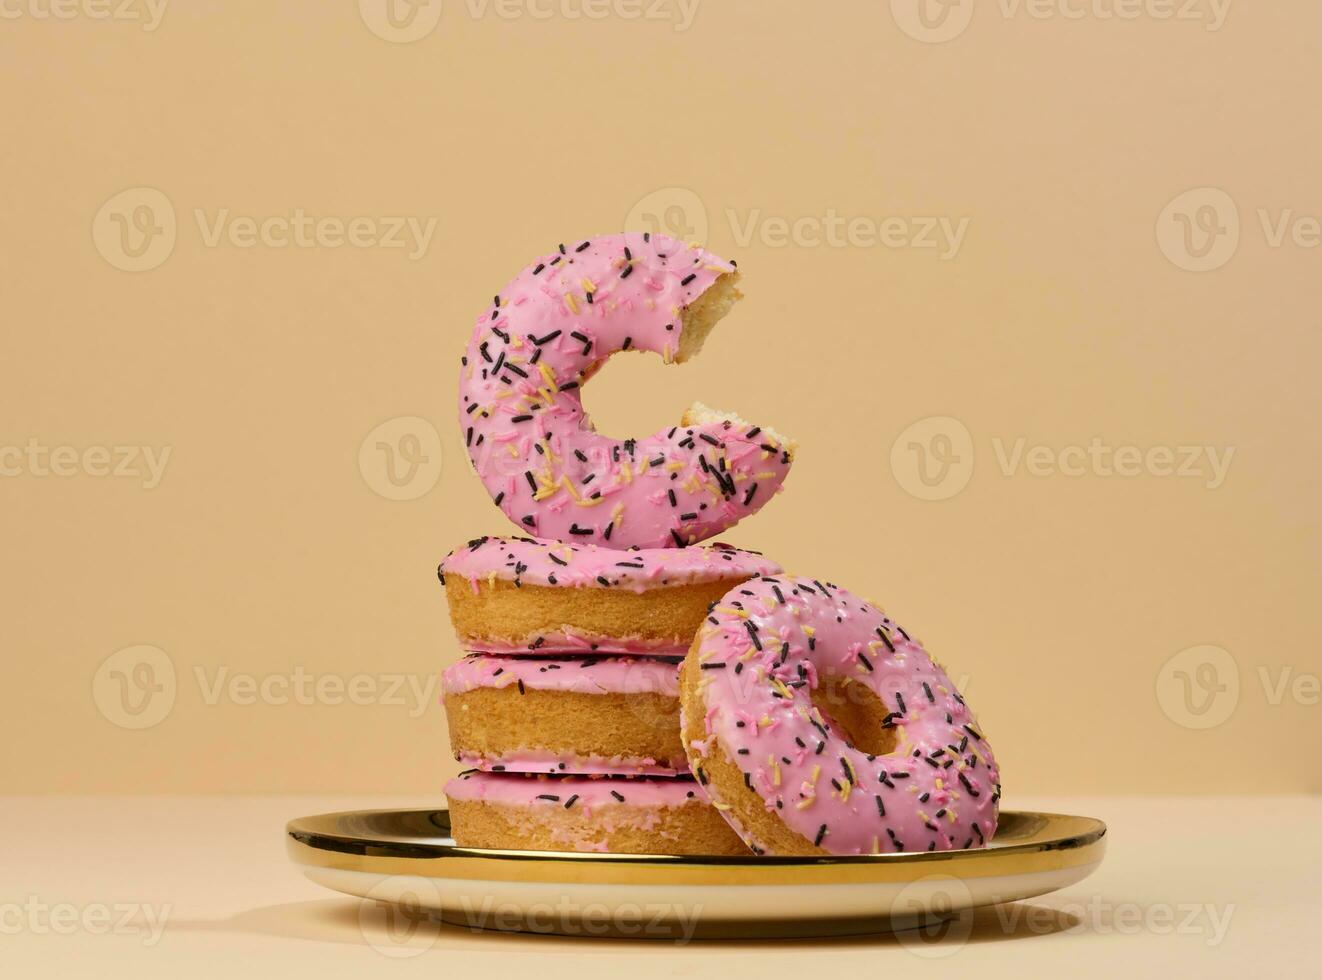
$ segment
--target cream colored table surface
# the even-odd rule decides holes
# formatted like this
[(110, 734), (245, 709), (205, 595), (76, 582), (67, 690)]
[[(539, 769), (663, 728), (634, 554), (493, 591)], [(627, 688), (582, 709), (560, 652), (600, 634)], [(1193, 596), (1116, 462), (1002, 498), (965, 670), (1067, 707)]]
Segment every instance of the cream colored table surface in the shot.
[[(627, 971), (627, 976), (758, 977), (800, 969), (835, 979), (852, 970), (902, 970), (907, 975), (950, 975), (954, 968), (976, 977), (1317, 977), (1322, 972), (1315, 944), (1322, 905), (1322, 797), (1143, 799), (1010, 799), (1011, 807), (1082, 813), (1103, 818), (1110, 826), (1109, 856), (1097, 874), (1064, 892), (977, 915), (969, 941), (948, 948), (923, 947), (921, 955), (893, 937), (806, 941), (676, 944), (491, 934), (444, 928), (419, 955), (395, 959), (379, 950), (381, 938), (360, 924), (359, 903), (309, 883), (285, 858), (282, 827), (289, 817), (334, 809), (428, 805), (421, 800), (345, 798), (5, 798), (0, 799), (3, 860), (0, 866), (0, 973), (12, 977), (140, 977), (420, 975), (454, 977), (552, 977)], [(144, 915), (120, 927), (121, 916), (145, 906), (165, 925), (155, 934)]]

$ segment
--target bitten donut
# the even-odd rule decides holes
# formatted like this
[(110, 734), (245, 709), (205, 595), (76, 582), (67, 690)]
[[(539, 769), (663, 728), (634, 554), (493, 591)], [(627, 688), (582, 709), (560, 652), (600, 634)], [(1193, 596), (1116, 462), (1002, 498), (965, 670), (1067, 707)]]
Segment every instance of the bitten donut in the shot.
[(771, 430), (695, 404), (678, 425), (641, 439), (615, 440), (596, 434), (581, 401), (581, 388), (610, 355), (623, 351), (652, 351), (668, 362), (683, 362), (698, 353), (708, 333), (739, 297), (735, 266), (703, 250), (666, 237), (631, 233), (579, 241), (535, 260), (495, 297), (492, 305), (478, 320), (462, 363), (459, 404), (462, 435), (478, 474), (499, 508), (528, 535), (623, 548), (683, 547), (711, 537), (762, 507), (780, 489), (792, 462), (793, 445)]
[(747, 848), (707, 800), (694, 780), (683, 778), (620, 778), (581, 776), (538, 776), (468, 772), (446, 784), (453, 837), (459, 846), (487, 848), (690, 855), (747, 855)]
[(780, 567), (760, 555), (719, 544), (678, 549), (621, 550), (522, 538), (482, 537), (454, 551), (439, 566), (455, 631), (467, 651), (504, 654), (611, 653), (684, 656), (710, 604), (733, 586), (758, 574), (778, 574)]
[(452, 749), (460, 763), (483, 770), (528, 773), (626, 774), (674, 775), (689, 771), (679, 732), (678, 660), (607, 657), (556, 658), (500, 657), (478, 654), (463, 659), (443, 672), (442, 687)]
[(681, 689), (683, 733), (691, 767), (725, 817), (755, 852), (786, 855), (843, 854), (962, 849), (984, 846), (995, 832), (1000, 792), (997, 764), (976, 720), (947, 675), (906, 632), (877, 609), (843, 589), (813, 579), (761, 578), (736, 588), (715, 606), (683, 666)]

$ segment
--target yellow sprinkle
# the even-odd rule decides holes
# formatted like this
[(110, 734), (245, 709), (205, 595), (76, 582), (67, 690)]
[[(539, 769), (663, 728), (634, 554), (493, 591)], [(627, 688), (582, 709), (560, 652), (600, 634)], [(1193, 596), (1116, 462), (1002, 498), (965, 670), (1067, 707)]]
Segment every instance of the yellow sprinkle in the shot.
[(815, 801), (815, 797), (809, 797), (799, 801), (796, 805), (796, 809), (802, 810), (812, 805)]
[(779, 762), (772, 755), (768, 755), (768, 760), (771, 767), (773, 776), (772, 781), (774, 787), (779, 787), (781, 784), (782, 776)]
[(806, 636), (811, 637), (815, 636), (815, 627), (805, 625), (801, 628)]
[(573, 294), (571, 293), (566, 293), (564, 297), (566, 307), (567, 307), (572, 314), (577, 314), (579, 310)]
[(587, 293), (596, 293), (596, 287), (592, 280), (586, 277), (579, 280), (586, 294)]
[(851, 792), (852, 792), (853, 784), (847, 780), (843, 785), (840, 794), (841, 801), (847, 803)]
[(573, 486), (567, 475), (561, 475), (560, 483), (575, 501), (580, 501), (581, 499), (575, 488)]
[(712, 801), (712, 805), (717, 809), (723, 811), (727, 811), (731, 809), (730, 805), (725, 803)]
[(763, 728), (771, 726), (774, 722), (769, 715), (764, 715), (758, 720), (757, 724), (759, 728)]
[(612, 515), (612, 524), (618, 527), (624, 510), (623, 504), (617, 504), (613, 510)]
[(810, 781), (815, 784), (820, 775), (821, 768), (819, 764), (813, 766), (810, 776)]
[(714, 611), (722, 614), (736, 617), (742, 619), (750, 619), (750, 612), (730, 606), (717, 606)]
[(517, 458), (519, 454), (516, 448), (513, 443), (507, 443), (506, 447), (508, 452), (509, 456), (513, 458)]
[(670, 364), (672, 361), (672, 351), (670, 345), (666, 344), (663, 349), (663, 363)]

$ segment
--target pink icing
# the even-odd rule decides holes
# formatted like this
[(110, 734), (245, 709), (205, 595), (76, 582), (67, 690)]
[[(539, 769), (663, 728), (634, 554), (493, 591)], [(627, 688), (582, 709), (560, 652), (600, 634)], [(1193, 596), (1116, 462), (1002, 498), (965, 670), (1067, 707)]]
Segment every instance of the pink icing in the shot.
[(478, 318), (460, 371), (460, 428), (478, 474), (500, 509), (517, 525), (543, 538), (594, 542), (615, 548), (683, 546), (712, 537), (762, 507), (780, 488), (791, 464), (791, 450), (760, 429), (724, 420), (671, 428), (642, 439), (619, 441), (597, 434), (582, 405), (581, 388), (608, 357), (622, 350), (653, 351), (670, 361), (681, 343), (683, 309), (736, 267), (704, 250), (660, 235), (629, 233), (582, 241), (536, 259), (496, 296), (492, 307)]
[(468, 580), (476, 593), (479, 583), (491, 579), (538, 586), (623, 589), (637, 593), (664, 587), (747, 579), (758, 574), (778, 574), (781, 566), (757, 554), (719, 543), (683, 548), (635, 549), (624, 551), (587, 544), (573, 544), (517, 537), (481, 537), (450, 553), (441, 563), (438, 570), (442, 582), (451, 574)]
[[(639, 656), (682, 657), (687, 653), (688, 645), (659, 640), (655, 641), (638, 637), (621, 638), (574, 632), (566, 629), (538, 634), (536, 641), (536, 653), (566, 655), (602, 653)], [(511, 642), (489, 637), (468, 640), (466, 646), (471, 652), (513, 656), (530, 654), (529, 644), (525, 642)]]
[[(480, 688), (502, 689), (519, 685), (525, 689), (587, 694), (629, 694), (652, 693), (678, 698), (678, 661), (608, 657), (567, 659), (515, 657), (468, 656), (443, 672), (442, 689), (445, 696), (462, 694)], [(461, 752), (455, 756), (463, 764), (487, 771), (594, 774), (669, 775), (688, 771), (688, 766), (661, 765), (653, 758), (622, 756), (609, 758), (527, 749), (495, 756)]]
[[(878, 610), (844, 590), (815, 580), (787, 578), (748, 581), (718, 603), (699, 633), (696, 650), (707, 737), (686, 747), (695, 772), (715, 744), (737, 763), (771, 810), (789, 827), (824, 850), (838, 854), (957, 849), (984, 845), (995, 831), (1000, 790), (997, 763), (972, 714), (947, 675), (907, 633)], [(895, 729), (900, 740), (894, 753), (874, 757), (849, 743), (808, 697), (826, 675), (861, 683), (886, 704), (883, 726)], [(755, 850), (769, 848), (738, 826), (734, 827)], [(719, 802), (720, 792), (710, 785), (707, 790)]]
[(517, 658), (474, 655), (464, 658), (447, 669), (442, 676), (442, 689), (445, 696), (460, 694), (479, 688), (501, 689), (522, 684), (525, 689), (587, 694), (630, 694), (653, 693), (678, 698), (678, 662), (671, 661), (615, 657), (596, 657), (568, 659), (522, 657)]
[(448, 782), (444, 790), (450, 801), (476, 801), (511, 806), (580, 808), (589, 816), (593, 810), (609, 809), (623, 805), (638, 807), (677, 807), (693, 802), (706, 802), (702, 789), (694, 780), (687, 778), (617, 778), (585, 775), (557, 776), (475, 772), (466, 772)]
[(656, 760), (647, 757), (619, 756), (608, 758), (597, 756), (524, 749), (518, 752), (490, 755), (468, 752), (456, 752), (456, 760), (467, 766), (488, 772), (567, 774), (585, 775), (672, 776), (689, 773), (687, 763), (679, 767), (658, 764)]

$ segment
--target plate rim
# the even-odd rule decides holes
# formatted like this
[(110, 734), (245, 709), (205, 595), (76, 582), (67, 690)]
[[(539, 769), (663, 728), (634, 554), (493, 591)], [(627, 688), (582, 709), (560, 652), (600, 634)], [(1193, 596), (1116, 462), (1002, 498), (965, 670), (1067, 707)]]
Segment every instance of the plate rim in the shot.
[(1013, 816), (1041, 820), (1045, 824), (1028, 840), (980, 849), (865, 855), (773, 856), (668, 855), (468, 848), (447, 843), (329, 829), (349, 818), (413, 815), (431, 821), (439, 813), (448, 817), (448, 809), (416, 807), (338, 811), (292, 818), (285, 826), (286, 849), (291, 860), (300, 866), (435, 878), (498, 881), (530, 881), (608, 884), (652, 882), (659, 884), (833, 884), (913, 881), (932, 876), (970, 878), (1000, 876), (1099, 864), (1106, 850), (1108, 826), (1095, 817), (1040, 811), (1004, 810), (1002, 818)]

